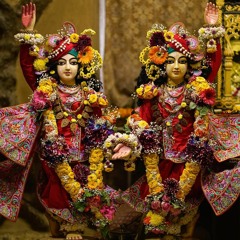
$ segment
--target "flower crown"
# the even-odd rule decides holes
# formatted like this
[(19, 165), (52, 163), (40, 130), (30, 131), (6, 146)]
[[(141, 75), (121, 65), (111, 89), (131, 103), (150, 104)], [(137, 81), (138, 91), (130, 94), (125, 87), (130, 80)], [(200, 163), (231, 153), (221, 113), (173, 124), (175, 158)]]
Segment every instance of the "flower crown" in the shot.
[[(198, 39), (194, 36), (190, 35), (185, 28), (184, 24), (180, 22), (177, 22), (170, 27), (167, 31), (163, 25), (155, 24), (152, 27), (147, 33), (146, 39), (149, 43), (147, 47), (143, 49), (140, 55), (140, 61), (145, 65), (152, 63), (158, 65), (162, 64), (166, 61), (168, 54), (175, 50), (180, 52), (192, 60), (197, 61), (201, 60), (203, 57), (202, 53), (198, 52), (199, 48), (199, 44)], [(146, 61), (144, 57), (147, 53), (148, 51), (148, 57)]]
[(65, 22), (62, 29), (59, 30), (57, 34), (51, 34), (46, 36), (44, 42), (40, 46), (35, 44), (31, 46), (30, 51), (30, 55), (35, 56), (36, 58), (33, 65), (36, 71), (36, 74), (40, 75), (48, 70), (46, 64), (47, 62), (52, 61), (56, 61), (68, 53), (69, 53), (76, 57), (80, 65), (80, 71), (79, 76), (88, 79), (102, 66), (102, 59), (98, 51), (92, 48), (91, 38), (87, 35), (94, 35), (95, 31), (91, 29), (85, 29), (79, 36), (76, 32), (76, 30), (73, 24), (69, 22)]

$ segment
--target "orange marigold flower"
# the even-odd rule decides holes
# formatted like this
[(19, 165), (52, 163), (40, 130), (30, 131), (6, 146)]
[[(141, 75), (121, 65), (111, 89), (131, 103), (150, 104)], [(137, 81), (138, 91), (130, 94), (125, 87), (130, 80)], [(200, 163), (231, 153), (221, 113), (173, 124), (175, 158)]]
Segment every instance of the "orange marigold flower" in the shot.
[(83, 64), (87, 64), (92, 60), (94, 55), (93, 48), (89, 46), (88, 46), (83, 49), (85, 50), (80, 51), (78, 55), (78, 59), (80, 59), (77, 61)]
[(150, 48), (149, 55), (150, 60), (154, 63), (158, 65), (161, 64), (163, 64), (166, 60), (168, 55), (167, 51), (166, 51), (162, 49), (158, 46), (154, 46)]

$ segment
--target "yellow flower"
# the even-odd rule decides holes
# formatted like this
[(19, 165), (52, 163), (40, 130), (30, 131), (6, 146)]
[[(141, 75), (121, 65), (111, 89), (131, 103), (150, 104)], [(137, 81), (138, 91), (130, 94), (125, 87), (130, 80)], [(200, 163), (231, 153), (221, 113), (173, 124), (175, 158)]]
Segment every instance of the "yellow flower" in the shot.
[(202, 83), (206, 83), (207, 82), (205, 78), (201, 77), (196, 77), (196, 80), (195, 81)]
[(151, 189), (157, 186), (157, 184), (158, 184), (156, 180), (150, 180), (152, 181), (148, 181), (149, 188), (151, 188)]
[(103, 97), (99, 97), (98, 101), (100, 105), (105, 106), (109, 105), (108, 104), (108, 103)]
[(181, 105), (182, 108), (185, 108), (187, 106), (186, 102), (182, 102)]
[(149, 92), (152, 88), (152, 86), (148, 85), (146, 87), (145, 85), (144, 91), (145, 93)]
[(143, 120), (142, 120), (138, 122), (138, 126), (143, 129), (144, 128), (148, 127), (149, 126), (147, 122)]
[(84, 105), (89, 105), (89, 101), (85, 100), (84, 101)]
[(97, 165), (95, 164), (90, 164), (90, 170), (93, 171), (97, 170)]
[(186, 87), (188, 89), (192, 86), (189, 84), (187, 84)]
[(106, 142), (105, 145), (106, 148), (110, 148), (112, 145), (112, 143), (110, 142)]
[(92, 155), (101, 156), (103, 152), (102, 149), (98, 148), (94, 149), (93, 149), (91, 153)]
[(97, 182), (91, 181), (89, 181), (88, 184), (88, 188), (91, 189), (96, 189), (97, 187)]
[(28, 40), (32, 37), (28, 34), (25, 34), (24, 39), (26, 40)]
[(158, 89), (156, 87), (153, 91), (153, 95), (156, 96), (157, 96), (158, 92)]
[(93, 174), (88, 175), (88, 180), (89, 182), (93, 182), (97, 180), (97, 178), (96, 174), (92, 173)]
[(88, 87), (83, 87), (83, 91), (87, 92), (89, 89)]
[(154, 226), (158, 226), (163, 223), (164, 219), (164, 217), (162, 217), (162, 216), (158, 214), (152, 213), (151, 215), (150, 224)]
[(72, 123), (76, 123), (78, 121), (76, 119), (72, 118), (71, 121)]
[(86, 81), (82, 81), (84, 82), (81, 82), (81, 86), (84, 87), (88, 86), (87, 85)]
[(200, 28), (199, 30), (199, 34), (204, 34), (205, 30), (204, 28)]
[(63, 115), (66, 117), (68, 117), (68, 113), (67, 112), (63, 112)]
[(166, 122), (167, 127), (168, 126), (171, 126), (171, 122), (167, 121), (169, 122)]
[(46, 63), (49, 61), (46, 59), (36, 59), (33, 64), (34, 68), (38, 71), (42, 71), (46, 70)]
[(82, 117), (81, 113), (80, 115), (79, 113), (77, 116), (77, 119), (81, 119)]
[(181, 115), (180, 113), (178, 116), (178, 119), (182, 119), (183, 117), (182, 113)]
[(70, 36), (70, 41), (73, 43), (77, 43), (79, 38), (79, 35), (75, 33), (72, 33)]
[(102, 173), (102, 171), (97, 169), (95, 172), (95, 173), (98, 178), (101, 177)]
[(140, 87), (136, 89), (136, 91), (138, 95), (142, 95), (143, 93), (143, 89), (144, 88)]
[(38, 34), (35, 34), (36, 39), (37, 38), (41, 38), (42, 36), (43, 35), (36, 33)]
[(164, 33), (164, 37), (166, 41), (171, 41), (173, 39), (174, 35), (174, 34), (175, 33), (168, 31)]
[(91, 103), (95, 103), (97, 100), (98, 99), (96, 94), (90, 94), (89, 97), (89, 102)]

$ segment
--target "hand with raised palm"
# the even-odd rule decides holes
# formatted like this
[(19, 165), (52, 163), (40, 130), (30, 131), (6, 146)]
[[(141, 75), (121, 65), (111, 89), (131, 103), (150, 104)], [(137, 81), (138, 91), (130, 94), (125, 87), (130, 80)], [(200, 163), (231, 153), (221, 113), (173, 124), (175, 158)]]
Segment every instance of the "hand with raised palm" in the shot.
[(22, 6), (22, 23), (24, 27), (28, 30), (34, 30), (35, 23), (36, 21), (36, 8), (35, 3), (34, 5), (31, 1), (30, 3)]
[(121, 143), (119, 144), (115, 147), (113, 151), (115, 152), (112, 157), (113, 160), (122, 159), (126, 158), (130, 155), (132, 150), (131, 149), (131, 148)]
[(208, 4), (207, 2), (207, 5), (205, 9), (204, 18), (204, 19), (207, 25), (208, 24), (213, 25), (217, 23), (218, 22), (219, 12), (217, 6), (213, 3), (209, 2)]

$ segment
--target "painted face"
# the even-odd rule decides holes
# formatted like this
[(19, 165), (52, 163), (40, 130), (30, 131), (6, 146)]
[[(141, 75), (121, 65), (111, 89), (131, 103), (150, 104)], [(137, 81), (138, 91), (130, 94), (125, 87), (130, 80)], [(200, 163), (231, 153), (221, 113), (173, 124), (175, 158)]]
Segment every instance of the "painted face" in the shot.
[(78, 65), (77, 58), (76, 58), (70, 54), (67, 54), (58, 60), (57, 71), (61, 82), (68, 85), (73, 85), (77, 82), (75, 82), (75, 78), (77, 74), (78, 70)]
[(179, 52), (173, 52), (169, 54), (166, 63), (166, 70), (168, 77), (168, 79), (177, 84), (183, 81), (184, 79), (185, 73), (186, 75), (188, 65), (186, 56)]

